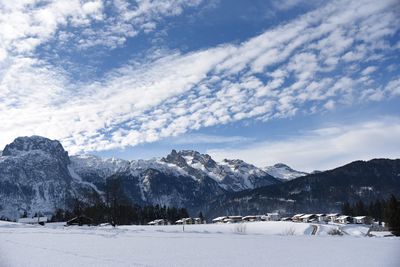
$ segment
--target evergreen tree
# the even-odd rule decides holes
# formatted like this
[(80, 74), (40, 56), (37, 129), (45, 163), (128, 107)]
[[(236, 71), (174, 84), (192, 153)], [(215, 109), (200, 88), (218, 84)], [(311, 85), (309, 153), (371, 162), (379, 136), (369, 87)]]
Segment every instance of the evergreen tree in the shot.
[(385, 220), (387, 223), (390, 231), (395, 235), (400, 236), (400, 205), (398, 201), (394, 195), (392, 195), (387, 203), (385, 211)]
[(354, 216), (357, 216), (366, 215), (367, 213), (365, 206), (362, 200), (359, 200), (354, 207)]
[(342, 214), (346, 215), (353, 216), (354, 212), (353, 213), (353, 209), (350, 204), (350, 203), (346, 201), (342, 206), (341, 211)]

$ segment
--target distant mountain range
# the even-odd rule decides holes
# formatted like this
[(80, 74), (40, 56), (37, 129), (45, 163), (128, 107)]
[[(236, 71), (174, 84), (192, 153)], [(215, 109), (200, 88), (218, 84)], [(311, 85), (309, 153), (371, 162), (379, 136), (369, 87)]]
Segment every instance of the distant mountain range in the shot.
[(155, 204), (187, 208), (193, 214), (201, 210), (209, 215), (231, 213), (261, 213), (265, 211), (279, 210), (283, 212), (292, 212), (299, 210), (322, 208), (333, 210), (338, 209), (342, 201), (363, 198), (371, 199), (386, 196), (391, 193), (399, 194), (400, 190), (400, 160), (374, 160), (367, 162), (355, 162), (334, 170), (310, 174), (294, 170), (282, 163), (270, 167), (260, 168), (240, 160), (224, 160), (216, 163), (209, 155), (190, 150), (174, 151), (161, 159), (139, 160), (105, 159), (90, 155), (69, 156), (58, 141), (36, 136), (18, 138), (5, 147), (0, 157), (0, 216), (16, 219), (25, 211), (31, 214), (38, 212), (51, 214), (57, 208), (68, 209), (75, 198), (88, 203), (95, 197), (104, 200), (107, 180), (117, 181), (120, 185), (124, 196), (128, 201), (142, 205)]

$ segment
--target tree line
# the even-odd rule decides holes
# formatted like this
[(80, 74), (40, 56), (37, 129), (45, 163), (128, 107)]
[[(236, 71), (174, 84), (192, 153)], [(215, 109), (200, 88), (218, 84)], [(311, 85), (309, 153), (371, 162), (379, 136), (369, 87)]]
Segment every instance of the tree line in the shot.
[(184, 208), (180, 208), (155, 205), (150, 205), (142, 206), (132, 203), (125, 195), (121, 184), (121, 180), (111, 177), (106, 180), (105, 193), (104, 199), (101, 199), (99, 195), (95, 194), (87, 196), (91, 204), (75, 199), (72, 204), (73, 209), (67, 210), (57, 209), (52, 221), (67, 221), (75, 217), (82, 216), (82, 215), (92, 219), (94, 224), (107, 223), (114, 225), (147, 224), (147, 223), (156, 219), (163, 219), (174, 222), (182, 218), (189, 217), (188, 211)]
[(147, 224), (147, 223), (156, 219), (164, 219), (173, 222), (185, 217), (189, 217), (188, 211), (184, 208), (171, 207), (156, 205), (141, 206), (136, 204), (119, 204), (116, 206), (109, 206), (105, 203), (100, 202), (93, 205), (87, 205), (77, 199), (72, 210), (57, 209), (54, 215), (51, 219), (52, 222), (63, 222), (79, 216), (85, 216), (91, 218), (94, 224), (109, 223), (113, 225)]
[(352, 204), (345, 202), (342, 206), (341, 212), (346, 215), (353, 216), (363, 216), (361, 215), (369, 216), (373, 218), (379, 222), (385, 222), (392, 233), (396, 235), (400, 235), (400, 201), (392, 194), (388, 200), (381, 199), (371, 202), (367, 204), (360, 200)]

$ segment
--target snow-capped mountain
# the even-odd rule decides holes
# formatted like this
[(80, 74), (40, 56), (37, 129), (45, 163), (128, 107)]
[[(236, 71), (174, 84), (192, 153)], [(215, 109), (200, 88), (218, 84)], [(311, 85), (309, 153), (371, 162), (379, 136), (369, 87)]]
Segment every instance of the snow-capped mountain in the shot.
[(149, 169), (155, 170), (166, 176), (185, 177), (189, 177), (197, 182), (201, 182), (206, 178), (210, 178), (216, 182), (220, 187), (227, 191), (234, 192), (279, 183), (279, 181), (261, 169), (256, 167), (241, 160), (224, 160), (218, 163), (212, 159), (209, 155), (200, 153), (192, 150), (187, 150), (179, 151), (173, 150), (170, 154), (163, 158), (159, 159), (129, 161), (118, 159), (105, 159), (95, 156), (87, 155), (71, 157), (71, 166), (75, 172), (87, 182), (98, 183), (104, 182), (104, 179), (118, 173), (129, 173), (130, 176), (140, 177)]
[(83, 201), (90, 201), (85, 196), (96, 194), (101, 198), (105, 195), (108, 180), (118, 181), (126, 198), (134, 203), (143, 204), (156, 204), (185, 207), (191, 210), (195, 210), (209, 200), (227, 192), (236, 192), (247, 189), (252, 189), (267, 185), (275, 184), (281, 182), (260, 169), (240, 160), (227, 160), (217, 163), (209, 155), (190, 150), (178, 151), (173, 150), (170, 154), (163, 158), (159, 159), (129, 161), (115, 158), (105, 159), (91, 155), (69, 156), (62, 146), (58, 141), (36, 136), (30, 137), (19, 137), (5, 147), (0, 158), (0, 214), (12, 218), (16, 218), (26, 210), (30, 215), (37, 212), (50, 213), (57, 208), (67, 208), (77, 198)]
[(186, 171), (189, 174), (199, 179), (205, 176), (209, 177), (216, 181), (222, 188), (228, 191), (233, 192), (249, 189), (253, 189), (259, 187), (279, 183), (279, 181), (261, 169), (256, 167), (241, 160), (230, 160), (226, 159), (218, 163), (212, 159), (209, 155), (190, 150), (177, 151), (173, 150), (168, 156), (162, 159), (162, 161), (175, 165)]
[(286, 165), (282, 163), (279, 163), (272, 166), (268, 166), (264, 168), (264, 171), (270, 175), (276, 178), (280, 179), (284, 181), (290, 180), (303, 176), (307, 175), (308, 173), (295, 170)]
[(82, 196), (82, 199), (88, 193), (94, 190), (92, 186), (73, 179), (68, 168), (70, 161), (67, 153), (59, 142), (38, 136), (31, 137), (20, 137), (16, 139), (10, 144), (5, 147), (0, 158), (0, 215), (6, 216), (10, 218), (15, 218), (25, 211), (31, 214), (38, 212), (47, 213), (51, 212), (56, 208), (65, 208), (70, 200), (77, 196)]

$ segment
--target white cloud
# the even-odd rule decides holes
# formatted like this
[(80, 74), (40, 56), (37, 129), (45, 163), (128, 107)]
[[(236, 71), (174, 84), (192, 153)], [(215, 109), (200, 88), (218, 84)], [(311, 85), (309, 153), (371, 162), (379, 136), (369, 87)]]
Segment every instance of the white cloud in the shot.
[[(301, 112), (318, 112), (361, 101), (378, 100), (397, 96), (398, 87), (396, 78), (386, 86), (376, 85), (373, 79), (361, 79), (363, 74), (359, 68), (348, 64), (355, 56), (345, 56), (351, 53), (357, 54), (359, 63), (382, 60), (394, 51), (385, 46), (386, 39), (398, 31), (399, 18), (395, 15), (399, 6), (393, 1), (366, 1), (338, 1), (265, 32), (238, 45), (229, 44), (184, 54), (174, 51), (160, 51), (139, 62), (132, 62), (108, 73), (102, 78), (84, 83), (75, 82), (65, 70), (56, 67), (45, 61), (36, 59), (34, 54), (9, 57), (0, 67), (0, 116), (2, 136), (0, 146), (12, 141), (16, 136), (36, 134), (61, 139), (64, 145), (73, 153), (82, 151), (111, 149), (151, 142), (202, 128), (251, 118), (264, 121), (276, 118), (289, 117)], [(91, 30), (84, 36), (92, 36), (81, 43), (88, 46), (91, 41), (112, 46), (133, 34), (144, 25), (158, 21), (160, 17), (179, 14), (184, 6), (195, 5), (200, 1), (170, 1), (164, 2), (142, 1), (134, 10), (127, 1), (120, 1), (118, 7), (122, 19), (128, 23), (118, 24), (108, 23), (112, 18), (99, 15), (100, 5), (92, 4), (85, 8), (79, 5), (82, 15), (61, 16), (42, 18), (40, 25), (53, 25), (45, 31), (40, 26), (38, 32), (45, 32), (32, 36), (42, 43), (51, 38), (60, 26), (69, 23), (84, 25), (93, 17), (100, 20), (108, 21), (103, 28)], [(5, 47), (28, 47), (21, 50), (31, 51), (38, 45), (24, 33), (32, 30), (29, 21), (30, 15), (20, 14), (24, 22), (20, 21), (14, 25), (25, 25), (25, 29), (7, 40)], [(379, 16), (379, 27), (373, 27), (370, 16)], [(63, 29), (62, 39), (67, 41), (71, 38), (67, 28)], [(15, 4), (14, 9), (24, 10), (27, 6)], [(70, 7), (61, 14), (69, 14), (75, 9)], [(360, 29), (368, 29), (368, 36)], [(6, 30), (2, 36), (9, 36)], [(153, 26), (143, 26), (150, 30)]]
[(222, 149), (208, 150), (207, 153), (220, 160), (224, 158), (239, 158), (262, 167), (281, 162), (285, 163), (294, 168), (305, 171), (322, 170), (334, 168), (345, 164), (355, 160), (368, 160), (374, 158), (400, 158), (400, 144), (397, 139), (400, 134), (400, 120), (397, 118), (386, 118), (346, 125), (333, 125), (297, 134), (286, 140), (257, 142), (251, 145), (232, 149)]
[(192, 144), (241, 144), (252, 141), (253, 139), (242, 136), (225, 136), (219, 135), (199, 134), (185, 134), (187, 135), (177, 137), (177, 138), (172, 139), (172, 143), (181, 145)]

